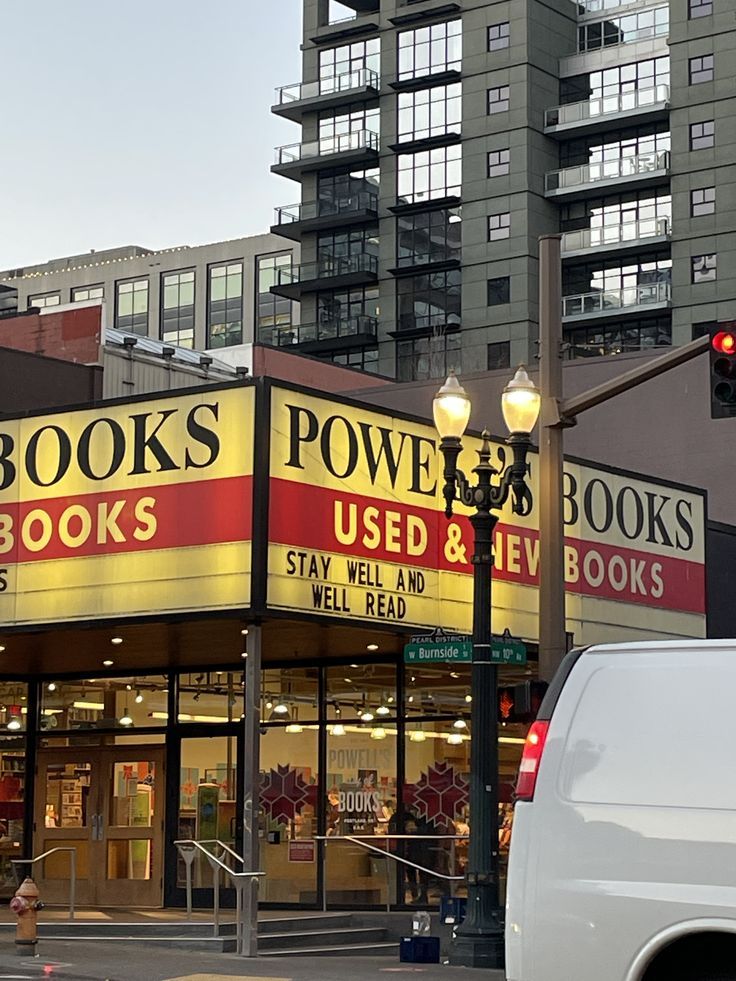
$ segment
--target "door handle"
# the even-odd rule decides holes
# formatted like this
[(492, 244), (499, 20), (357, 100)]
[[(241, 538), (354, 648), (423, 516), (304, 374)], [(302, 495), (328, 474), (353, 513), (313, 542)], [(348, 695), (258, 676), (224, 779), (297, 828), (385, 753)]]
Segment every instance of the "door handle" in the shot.
[(98, 838), (98, 818), (96, 814), (93, 814), (91, 819), (92, 835), (92, 840), (97, 842)]
[(104, 833), (103, 814), (101, 813), (97, 815), (97, 841), (104, 841)]

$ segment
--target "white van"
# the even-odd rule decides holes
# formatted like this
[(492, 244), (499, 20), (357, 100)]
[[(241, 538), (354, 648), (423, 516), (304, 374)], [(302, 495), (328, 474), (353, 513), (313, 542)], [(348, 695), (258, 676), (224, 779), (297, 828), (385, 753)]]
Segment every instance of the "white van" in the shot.
[(736, 641), (689, 641), (597, 646), (570, 653), (561, 665), (528, 736), (520, 769), (507, 880), (506, 942), (506, 981), (736, 981)]

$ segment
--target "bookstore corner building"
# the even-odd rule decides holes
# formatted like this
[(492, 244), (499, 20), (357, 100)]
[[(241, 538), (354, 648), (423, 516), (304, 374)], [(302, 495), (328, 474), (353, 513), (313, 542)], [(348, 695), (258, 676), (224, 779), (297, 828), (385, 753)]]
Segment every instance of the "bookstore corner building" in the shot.
[[(256, 806), (262, 904), (284, 907), (366, 909), (438, 901), (440, 884), (403, 875), (376, 852), (355, 847), (346, 836), (421, 835), (406, 854), (416, 863), (461, 876), (466, 862), (469, 823), (470, 661), (461, 639), (471, 633), (472, 533), (465, 509), (445, 519), (437, 435), (429, 422), (266, 378), (0, 421), (0, 895), (11, 896), (16, 886), (11, 861), (55, 848), (76, 850), (78, 904), (82, 906), (184, 906), (185, 867), (175, 841), (220, 839), (242, 855), (245, 816)], [(570, 459), (565, 469), (567, 628), (574, 644), (632, 638), (703, 637), (706, 632), (705, 552), (706, 500), (702, 491)], [(494, 541), (493, 632), (514, 639), (500, 668), (499, 729), (502, 876), (512, 817), (513, 781), (528, 725), (513, 714), (512, 686), (537, 677), (539, 540), (536, 511), (517, 517), (507, 507), (501, 515)], [(45, 903), (66, 902), (69, 884), (69, 851), (55, 852), (37, 880)], [(195, 906), (212, 902), (212, 875), (206, 861), (193, 866)], [(461, 642), (423, 647), (415, 639), (439, 630)], [(480, 439), (466, 438), (460, 466), (472, 471)], [(538, 496), (536, 457), (531, 455), (531, 488)]]

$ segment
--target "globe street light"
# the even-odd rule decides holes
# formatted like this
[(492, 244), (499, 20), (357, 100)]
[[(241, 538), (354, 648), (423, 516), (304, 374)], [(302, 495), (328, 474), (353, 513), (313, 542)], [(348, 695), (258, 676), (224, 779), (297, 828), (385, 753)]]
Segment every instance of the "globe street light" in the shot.
[(512, 452), (512, 460), (507, 467), (504, 449), (499, 450), (500, 470), (492, 465), (489, 433), (483, 431), (478, 465), (472, 470), (478, 480), (473, 486), (456, 464), (462, 449), (462, 437), (469, 421), (472, 403), (453, 372), (434, 398), (433, 411), (443, 457), (445, 512), (451, 518), (455, 499), (474, 510), (469, 519), (474, 531), (473, 578), (473, 655), (471, 687), (470, 834), (467, 873), (468, 904), (466, 918), (454, 933), (449, 962), (472, 967), (502, 968), (504, 959), (503, 917), (499, 902), (498, 815), (497, 669), (492, 659), (491, 610), (491, 583), (493, 563), (492, 535), (499, 516), (491, 512), (500, 510), (511, 496), (513, 513), (526, 516), (532, 509), (532, 494), (526, 482), (530, 436), (539, 414), (541, 396), (522, 365), (502, 394), (502, 411), (510, 434), (506, 441)]

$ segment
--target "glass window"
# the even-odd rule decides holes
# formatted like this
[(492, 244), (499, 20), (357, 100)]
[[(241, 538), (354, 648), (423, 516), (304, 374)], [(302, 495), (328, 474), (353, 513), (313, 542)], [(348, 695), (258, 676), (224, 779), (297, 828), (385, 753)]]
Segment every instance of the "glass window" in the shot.
[(431, 335), (397, 340), (396, 348), (397, 364), (397, 381), (437, 379), (446, 377), (450, 370), (461, 370), (461, 332), (450, 333), (438, 332)]
[(510, 152), (507, 148), (488, 152), (488, 177), (490, 178), (507, 175), (510, 171)]
[(696, 150), (710, 148), (715, 145), (715, 125), (713, 120), (699, 123), (694, 123), (690, 125), (690, 150)]
[(380, 70), (380, 41), (378, 37), (365, 40), (361, 40), (331, 48), (321, 49), (319, 57), (319, 67), (320, 93), (326, 94), (336, 90), (334, 80), (341, 76), (367, 69), (378, 74)]
[(713, 14), (713, 4), (712, 0), (688, 0), (689, 19), (693, 19)]
[(717, 255), (713, 254), (705, 255), (691, 257), (692, 284), (717, 281)]
[(132, 730), (142, 728), (166, 726), (168, 716), (168, 677), (164, 675), (151, 675), (91, 680), (55, 680), (44, 682), (41, 699), (41, 728), (50, 735), (56, 731), (102, 729)]
[(213, 348), (233, 345), (243, 343), (243, 262), (233, 262), (210, 267), (209, 272), (208, 311), (207, 323), (208, 331), (208, 346)]
[(459, 260), (461, 256), (461, 223), (460, 208), (423, 212), (402, 216), (397, 219), (397, 258), (399, 267), (418, 265), (455, 260)]
[(510, 302), (510, 277), (499, 277), (488, 280), (487, 286), (488, 294), (488, 306), (504, 304)]
[(510, 26), (509, 22), (504, 22), (492, 25), (488, 29), (488, 50), (492, 52), (501, 49), (508, 48), (510, 43)]
[(451, 71), (460, 71), (462, 52), (462, 32), (461, 19), (450, 21), (400, 32), (398, 36), (398, 77), (400, 81)]
[(104, 298), (104, 286), (98, 285), (99, 286), (81, 287), (73, 288), (71, 296), (72, 302), (81, 302), (91, 300)]
[[(632, 106), (646, 98), (655, 101), (657, 97), (656, 88), (663, 86), (668, 86), (670, 82), (670, 56), (662, 56), (591, 72), (589, 75), (577, 76), (561, 80), (561, 100), (563, 104), (584, 101), (594, 102), (598, 99), (619, 96), (630, 92)], [(599, 106), (595, 112), (601, 111)]]
[(147, 335), (148, 328), (149, 280), (145, 278), (136, 280), (116, 283), (116, 296), (115, 327), (119, 330), (141, 335)]
[(500, 342), (494, 342), (487, 345), (487, 370), (505, 369), (510, 367), (510, 341), (504, 341)]
[(398, 331), (438, 331), (448, 327), (458, 327), (461, 322), (461, 269), (453, 269), (402, 278), (397, 281), (398, 304)]
[(696, 217), (715, 213), (715, 187), (707, 187), (705, 188), (695, 189), (691, 191), (691, 216)]
[(669, 30), (669, 6), (663, 6), (611, 17), (604, 21), (584, 24), (578, 28), (578, 50), (582, 52), (608, 46), (648, 39), (667, 34)]
[(461, 191), (462, 149), (459, 144), (410, 154), (400, 154), (398, 160), (398, 193), (399, 203), (406, 204), (439, 198), (459, 196)]
[[(326, 668), (327, 702), (326, 716), (328, 720), (345, 722), (358, 720), (368, 724), (379, 724), (381, 719), (395, 718), (397, 714), (396, 697), (396, 670), (393, 664), (354, 663)], [(356, 561), (356, 568), (362, 564)]]
[(242, 672), (217, 670), (196, 672), (179, 675), (178, 683), (178, 708), (177, 717), (179, 722), (191, 722), (224, 723), (238, 721), (243, 717), (244, 705), (244, 676)]
[(363, 255), (378, 256), (379, 243), (377, 226), (369, 226), (367, 227), (357, 227), (320, 233), (317, 244), (318, 258), (322, 260), (330, 260)]
[(366, 130), (379, 135), (380, 129), (379, 108), (366, 109), (363, 105), (338, 112), (327, 112), (320, 115), (318, 136), (320, 144), (320, 154), (327, 154), (335, 152), (346, 145), (341, 139), (351, 133), (360, 133)]
[(193, 270), (161, 274), (161, 339), (174, 345), (186, 348), (194, 348), (194, 306), (195, 274)]
[(325, 215), (339, 212), (351, 206), (361, 208), (376, 208), (379, 188), (379, 168), (334, 174), (319, 174), (317, 194), (320, 206), (319, 213)]
[(348, 351), (333, 353), (324, 355), (325, 359), (330, 361), (335, 364), (360, 370), (373, 373), (377, 373), (379, 369), (378, 364), (378, 347), (354, 348)]
[(51, 293), (49, 294), (42, 294), (29, 296), (28, 301), (28, 307), (29, 309), (33, 307), (40, 309), (57, 306), (60, 305), (60, 293)]
[(671, 346), (671, 319), (665, 317), (626, 321), (626, 328), (614, 325), (609, 327), (583, 327), (565, 331), (565, 338), (568, 343), (568, 358), (607, 356), (667, 346)]
[(293, 254), (289, 251), (256, 257), (256, 266), (257, 295), (256, 300), (256, 333), (258, 338), (265, 343), (275, 343), (278, 347), (278, 340), (275, 336), (279, 330), (291, 328), (293, 307), (290, 300), (270, 292), (271, 286), (276, 285), (278, 281), (279, 270), (284, 269), (292, 270)]
[(324, 327), (365, 317), (373, 318), (379, 316), (379, 290), (377, 286), (327, 291), (321, 291), (317, 298), (317, 312), (319, 324)]
[(499, 213), (488, 216), (488, 241), (494, 241), (502, 239), (506, 239), (510, 237), (510, 213)]
[(488, 89), (488, 115), (508, 111), (509, 107), (509, 85)]
[(23, 852), (24, 838), (24, 817), (26, 776), (25, 742), (24, 738), (14, 738), (8, 733), (9, 738), (0, 740), (0, 835), (3, 841), (0, 851), (0, 896), (4, 898), (12, 897), (17, 886), (14, 868), (11, 864), (11, 859), (25, 857)]
[(418, 140), (454, 133), (460, 134), (462, 110), (461, 83), (398, 94), (398, 142)]
[(709, 54), (689, 59), (689, 77), (690, 85), (713, 81), (714, 77), (714, 56)]

